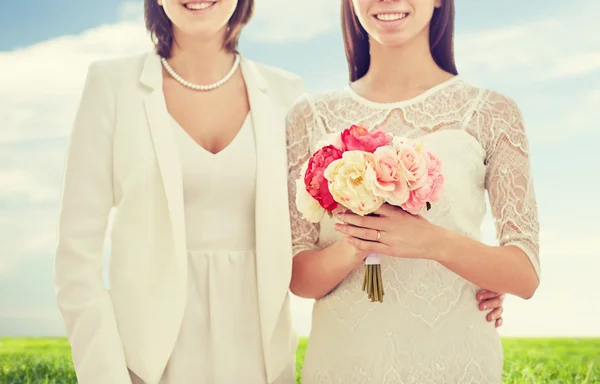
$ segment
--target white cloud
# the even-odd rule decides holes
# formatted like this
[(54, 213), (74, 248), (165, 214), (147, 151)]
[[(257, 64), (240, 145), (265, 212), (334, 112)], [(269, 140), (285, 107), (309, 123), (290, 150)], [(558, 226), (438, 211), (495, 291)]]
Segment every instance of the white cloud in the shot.
[(2, 259), (0, 259), (0, 278), (4, 277), (2, 276), (7, 276), (9, 272), (8, 262)]
[(10, 198), (16, 195), (27, 199), (30, 201), (35, 202), (51, 200), (55, 200), (58, 196), (57, 190), (46, 185), (40, 185), (40, 182), (34, 176), (35, 172), (29, 172), (22, 170), (16, 170), (4, 171), (0, 170), (0, 199)]
[(17, 103), (41, 97), (59, 97), (79, 92), (84, 79), (87, 67), (91, 61), (142, 52), (150, 48), (151, 44), (144, 29), (139, 23), (126, 21), (111, 25), (101, 26), (87, 31), (80, 35), (65, 36), (13, 51), (0, 53), (0, 60), (3, 69), (0, 73), (1, 93), (3, 99), (10, 95), (13, 100)]
[(582, 10), (577, 8), (578, 12), (563, 14), (559, 18), (532, 22), (527, 24), (484, 31), (457, 37), (456, 48), (459, 67), (472, 71), (483, 72), (487, 75), (503, 75), (507, 81), (520, 81), (525, 78), (543, 81), (584, 75), (600, 70), (600, 46), (597, 42), (595, 26), (581, 23)]
[(569, 231), (541, 231), (540, 238), (542, 257), (542, 264), (548, 258), (553, 259), (565, 257), (568, 258), (583, 257), (587, 257), (594, 254), (598, 254), (600, 247), (600, 239), (591, 227), (587, 233), (579, 234), (574, 234)]
[(91, 61), (142, 52), (152, 47), (144, 29), (136, 22), (122, 22), (118, 24), (98, 27), (76, 36), (65, 36), (13, 51), (0, 53), (0, 65), (3, 69), (0, 73), (0, 114), (3, 126), (0, 132), (0, 142), (40, 139), (68, 135), (88, 67)]
[(590, 51), (577, 54), (570, 56), (561, 57), (555, 64), (553, 69), (546, 74), (550, 78), (559, 78), (583, 75), (600, 70), (600, 48), (596, 51)]
[(128, 0), (121, 4), (119, 10), (119, 14), (120, 20), (129, 21), (139, 21), (143, 20), (144, 1)]
[(254, 17), (246, 32), (246, 36), (253, 40), (268, 42), (287, 42), (308, 40), (320, 34), (334, 30), (339, 27), (339, 1), (323, 0), (307, 0), (293, 1), (271, 0), (256, 0), (256, 11)]

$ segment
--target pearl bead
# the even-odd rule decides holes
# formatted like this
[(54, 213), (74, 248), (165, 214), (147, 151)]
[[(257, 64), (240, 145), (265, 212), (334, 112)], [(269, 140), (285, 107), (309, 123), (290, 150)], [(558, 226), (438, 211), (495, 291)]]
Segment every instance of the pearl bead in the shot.
[(189, 88), (200, 91), (206, 91), (213, 90), (221, 86), (227, 82), (234, 74), (238, 67), (240, 63), (240, 56), (236, 54), (234, 63), (232, 67), (228, 73), (220, 80), (212, 84), (208, 85), (200, 85), (192, 83), (184, 79), (175, 72), (170, 66), (165, 58), (161, 58), (161, 62), (168, 73), (177, 81), (181, 84)]

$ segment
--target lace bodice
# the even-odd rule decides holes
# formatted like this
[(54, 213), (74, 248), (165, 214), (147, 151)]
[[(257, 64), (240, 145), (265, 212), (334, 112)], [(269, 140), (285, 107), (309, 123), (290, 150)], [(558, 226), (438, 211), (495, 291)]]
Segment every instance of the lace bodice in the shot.
[[(333, 229), (333, 220), (326, 215), (318, 225), (305, 221), (295, 207), (296, 179), (304, 162), (309, 158), (324, 135), (342, 130), (353, 124), (362, 125), (372, 129), (381, 128), (396, 135), (421, 139), (440, 158), (445, 179), (444, 197), (423, 215), (433, 223), (477, 240), (481, 239), (480, 228), (488, 207), (485, 197), (487, 191), (499, 246), (515, 245), (525, 252), (539, 275), (538, 229), (537, 210), (530, 168), (528, 143), (520, 110), (512, 100), (498, 93), (469, 85), (459, 77), (455, 77), (408, 101), (393, 103), (377, 103), (364, 99), (349, 88), (300, 99), (289, 113), (287, 133), (288, 149), (290, 206), (294, 254), (306, 249), (318, 249), (332, 244), (340, 237)], [(361, 288), (363, 268), (353, 271), (329, 294), (315, 302), (310, 340), (303, 372), (303, 383), (410, 383), (473, 382), (500, 383), (502, 370), (502, 352), (500, 340), (494, 327), (485, 321), (484, 316), (477, 308), (475, 297), (477, 287), (434, 261), (383, 257), (382, 272), (386, 296), (382, 304), (369, 303)]]
[[(295, 207), (295, 181), (304, 162), (312, 155), (317, 143), (324, 135), (342, 130), (353, 124), (359, 124), (373, 129), (381, 127), (394, 134), (414, 138), (438, 135), (466, 142), (468, 146), (481, 154), (482, 159), (476, 158), (477, 164), (462, 163), (457, 165), (465, 170), (479, 169), (479, 165), (484, 164), (484, 177), (481, 187), (487, 190), (492, 213), (495, 223), (498, 242), (500, 246), (512, 245), (520, 247), (529, 257), (537, 273), (540, 274), (537, 209), (530, 168), (528, 142), (520, 110), (514, 101), (498, 93), (474, 87), (456, 77), (408, 101), (393, 103), (377, 103), (364, 99), (349, 88), (312, 97), (306, 96), (297, 103), (288, 116), (288, 131), (289, 188), (292, 220), (294, 255), (304, 249), (314, 249), (319, 242), (319, 225), (304, 221)], [(485, 207), (478, 206), (479, 212), (483, 216)], [(429, 219), (438, 224), (435, 216), (429, 215)], [(438, 215), (444, 210), (436, 209)]]

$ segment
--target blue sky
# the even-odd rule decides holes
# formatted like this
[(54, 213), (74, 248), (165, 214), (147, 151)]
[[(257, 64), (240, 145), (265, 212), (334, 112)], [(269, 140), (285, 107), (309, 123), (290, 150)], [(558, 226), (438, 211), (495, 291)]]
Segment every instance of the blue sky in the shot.
[[(600, 187), (595, 171), (600, 163), (597, 147), (600, 131), (600, 28), (595, 17), (600, 11), (600, 5), (595, 0), (580, 0), (576, 2), (507, 0), (500, 2), (457, 0), (456, 41), (457, 65), (462, 76), (472, 83), (500, 91), (516, 100), (523, 111), (531, 143), (533, 169), (541, 222), (542, 284), (532, 301), (508, 298), (503, 335), (550, 336), (600, 336), (600, 278), (600, 241), (598, 237), (600, 209), (595, 188)], [(52, 263), (62, 168), (68, 136), (88, 64), (93, 60), (124, 55), (151, 49), (141, 21), (142, 3), (136, 1), (106, 0), (99, 2), (60, 0), (45, 2), (36, 0), (27, 2), (7, 1), (0, 16), (0, 169), (0, 335), (63, 335), (63, 326), (54, 301), (52, 286)], [(241, 48), (247, 57), (296, 72), (304, 78), (309, 92), (344, 86), (347, 74), (339, 28), (338, 0), (257, 0), (257, 12), (251, 25), (245, 30)], [(310, 328), (310, 301), (294, 300), (294, 321), (301, 334)], [(493, 243), (495, 238), (490, 218), (484, 223), (484, 242)]]

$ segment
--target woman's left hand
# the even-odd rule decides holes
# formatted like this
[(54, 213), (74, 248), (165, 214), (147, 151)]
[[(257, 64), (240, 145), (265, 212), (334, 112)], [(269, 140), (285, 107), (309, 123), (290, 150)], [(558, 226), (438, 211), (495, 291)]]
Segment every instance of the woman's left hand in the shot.
[(505, 295), (504, 293), (495, 292), (483, 289), (477, 293), (476, 298), (479, 303), (478, 305), (480, 310), (484, 312), (488, 312), (486, 318), (488, 322), (494, 322), (496, 328), (502, 326), (503, 322), (503, 306)]
[(349, 211), (336, 214), (337, 218), (344, 224), (336, 224), (335, 229), (346, 236), (346, 241), (358, 249), (370, 253), (377, 253), (389, 256), (404, 258), (420, 258), (433, 259), (440, 239), (444, 236), (445, 229), (431, 223), (421, 216), (411, 214), (398, 207), (384, 204), (374, 213), (378, 216), (361, 216)]

